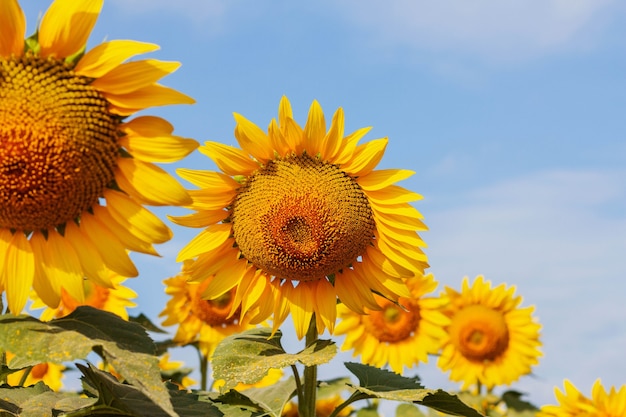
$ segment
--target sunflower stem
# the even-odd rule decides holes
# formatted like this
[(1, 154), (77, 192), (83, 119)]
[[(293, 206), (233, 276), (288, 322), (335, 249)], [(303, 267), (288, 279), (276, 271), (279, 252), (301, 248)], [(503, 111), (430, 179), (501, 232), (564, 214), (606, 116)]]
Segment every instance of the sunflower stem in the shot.
[(201, 380), (200, 387), (201, 391), (207, 391), (208, 387), (208, 367), (209, 363), (208, 356), (203, 354), (200, 348), (197, 346), (197, 351), (199, 355), (200, 363)]
[[(299, 405), (299, 415), (302, 417), (316, 417), (316, 400), (317, 378), (317, 365), (305, 366), (304, 370), (303, 401)], [(315, 315), (313, 315), (309, 324), (309, 328), (306, 334), (305, 342), (306, 348), (317, 341), (318, 335), (316, 324)]]

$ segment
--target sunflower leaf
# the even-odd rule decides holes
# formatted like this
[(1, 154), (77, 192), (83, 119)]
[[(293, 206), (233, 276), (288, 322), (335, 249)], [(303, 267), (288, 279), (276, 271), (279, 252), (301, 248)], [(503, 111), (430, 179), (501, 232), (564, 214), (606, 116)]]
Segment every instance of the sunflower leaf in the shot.
[(291, 377), (285, 380), (277, 382), (269, 386), (257, 388), (255, 387), (247, 389), (242, 393), (261, 407), (272, 416), (277, 417), (281, 417), (283, 408), (293, 396), (296, 389), (295, 379)]
[(95, 400), (81, 397), (75, 393), (66, 393), (54, 392), (42, 382), (40, 382), (30, 387), (22, 387), (0, 388), (0, 415), (7, 416), (53, 416), (53, 410), (56, 412), (67, 412), (83, 408), (91, 405)]
[[(90, 409), (127, 416), (144, 417), (154, 417), (169, 416), (173, 414), (163, 409), (153, 398), (148, 397), (144, 391), (134, 386), (121, 383), (109, 374), (90, 365), (88, 367), (78, 364), (78, 368), (83, 374), (83, 383), (91, 387), (98, 392), (98, 400)], [(206, 401), (199, 401), (198, 395), (176, 389), (166, 389), (166, 395), (173, 406), (174, 414), (181, 417), (221, 417), (222, 413), (211, 403)]]
[(225, 392), (234, 387), (239, 383), (253, 384), (259, 381), (272, 369), (279, 369), (299, 363), (310, 366), (326, 363), (336, 355), (337, 348), (333, 341), (325, 340), (319, 340), (296, 354), (286, 353), (281, 344), (280, 339), (282, 335), (279, 331), (272, 335), (271, 329), (265, 328), (257, 328), (227, 337), (217, 346), (213, 356), (212, 364), (215, 378), (226, 381), (221, 391)]
[(143, 327), (135, 323), (127, 322), (114, 314), (86, 306), (81, 306), (66, 317), (46, 322), (42, 322), (32, 317), (7, 315), (0, 316), (0, 326), (3, 330), (0, 334), (0, 350), (6, 350), (16, 354), (9, 364), (10, 368), (19, 368), (45, 362), (61, 363), (86, 358), (92, 352), (98, 353), (119, 374), (129, 383), (137, 387), (171, 415), (175, 415), (165, 389), (162, 383), (154, 343), (149, 337)]
[(344, 364), (359, 380), (360, 386), (351, 385), (356, 391), (362, 393), (368, 398), (377, 398), (396, 401), (409, 402), (426, 406), (444, 413), (457, 416), (472, 417), (482, 417), (478, 412), (464, 403), (455, 395), (450, 394), (442, 390), (426, 389), (420, 384), (418, 377), (405, 377), (398, 374), (371, 366), (357, 363), (348, 362)]

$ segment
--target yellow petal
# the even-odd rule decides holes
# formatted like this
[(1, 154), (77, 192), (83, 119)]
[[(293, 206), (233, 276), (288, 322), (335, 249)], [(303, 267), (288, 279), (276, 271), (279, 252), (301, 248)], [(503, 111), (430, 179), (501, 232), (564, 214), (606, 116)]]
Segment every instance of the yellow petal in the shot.
[(304, 134), (302, 128), (292, 119), (287, 119), (285, 123), (285, 127), (281, 126), (281, 130), (285, 140), (290, 146), (292, 153), (295, 149), (295, 154), (302, 154), (305, 149)]
[(205, 145), (200, 147), (199, 151), (213, 160), (220, 170), (228, 175), (243, 175), (247, 176), (251, 174), (259, 168), (258, 164), (247, 156), (244, 152), (239, 149), (230, 146), (215, 142), (206, 142)]
[(224, 265), (217, 272), (203, 293), (203, 296), (210, 299), (218, 297), (229, 291), (238, 284), (246, 272), (247, 266), (247, 261), (244, 259), (240, 259), (235, 262), (231, 262)]
[(376, 139), (356, 147), (352, 159), (342, 166), (342, 170), (353, 176), (358, 177), (367, 175), (381, 160), (388, 142), (388, 138), (383, 138), (379, 139)]
[(284, 156), (288, 153), (293, 149), (288, 141), (284, 136), (281, 130), (278, 126), (275, 119), (272, 119), (268, 128), (268, 137), (271, 143), (272, 148), (273, 148), (279, 156)]
[(333, 117), (330, 128), (325, 136), (320, 150), (323, 160), (334, 162), (335, 157), (338, 153), (340, 151), (343, 140), (344, 130), (344, 114), (342, 108), (338, 108)]
[(357, 130), (346, 137), (341, 141), (341, 145), (337, 154), (334, 158), (332, 162), (335, 164), (342, 165), (352, 160), (355, 151), (357, 146), (358, 141), (366, 135), (371, 129), (371, 127), (365, 127)]
[(380, 250), (372, 246), (367, 248), (366, 253), (371, 260), (385, 273), (393, 277), (402, 278), (407, 278), (415, 275), (416, 271), (403, 267), (392, 260), (384, 256), (380, 251)]
[[(60, 281), (56, 279), (50, 279), (44, 270), (43, 264), (45, 263), (45, 253), (47, 250), (47, 241), (41, 232), (34, 232), (29, 240), (32, 248), (35, 259), (35, 271), (33, 283), (33, 288), (39, 299), (43, 303), (42, 307), (46, 306), (54, 309), (58, 307), (61, 299), (61, 294)], [(52, 315), (48, 318), (43, 313), (40, 319), (45, 321), (53, 318), (54, 314), (51, 310)], [(30, 309), (34, 309), (37, 303), (35, 301)]]
[(106, 266), (96, 246), (85, 236), (74, 222), (67, 222), (65, 229), (65, 236), (71, 244), (75, 251), (78, 257), (85, 275), (89, 279), (101, 286), (107, 288), (114, 288), (110, 278), (110, 271)]
[(126, 94), (115, 94), (112, 92), (104, 92), (103, 95), (110, 102), (109, 110), (113, 113), (123, 116), (127, 116), (139, 111), (150, 107), (179, 104), (191, 104), (196, 103), (194, 99), (174, 89), (158, 84), (153, 84)]
[(107, 189), (104, 194), (107, 204), (110, 213), (116, 221), (122, 225), (135, 235), (139, 237), (146, 242), (161, 243), (168, 241), (173, 236), (172, 232), (159, 218), (133, 199), (125, 194), (114, 190)]
[(35, 271), (35, 261), (32, 249), (29, 242), (21, 231), (17, 231), (13, 235), (10, 241), (6, 253), (2, 255), (5, 257), (4, 272), (4, 281), (9, 310), (14, 314), (19, 314), (23, 309), (28, 299), (34, 279)]
[(138, 271), (128, 255), (126, 248), (114, 234), (93, 215), (86, 213), (81, 218), (80, 229), (84, 232), (85, 236), (94, 244), (107, 267), (121, 275), (128, 277), (133, 277), (138, 275)]
[(189, 194), (193, 201), (192, 208), (196, 210), (210, 210), (210, 211), (222, 209), (232, 204), (233, 201), (236, 195), (236, 191), (232, 190), (224, 191), (217, 189), (203, 189), (199, 190), (190, 190)]
[(301, 282), (294, 288), (289, 280), (283, 285), (282, 289), (289, 304), (289, 308), (295, 328), (298, 339), (302, 339), (306, 334), (313, 315), (313, 298), (311, 292), (308, 287), (307, 282)]
[(359, 314), (365, 314), (365, 307), (375, 310), (380, 309), (374, 298), (370, 287), (366, 285), (355, 275), (354, 271), (350, 269), (346, 269), (343, 273), (336, 274), (334, 284), (335, 290), (341, 302), (347, 306), (351, 310)]
[(22, 56), (24, 49), (24, 42), (26, 23), (24, 14), (17, 0), (1, 0), (0, 5), (0, 56), (8, 58), (12, 55), (17, 56)]
[(127, 94), (145, 87), (152, 85), (165, 76), (173, 72), (180, 67), (180, 62), (168, 62), (151, 59), (145, 59), (121, 64), (92, 82), (91, 86), (104, 93), (112, 93), (118, 95)]
[(415, 219), (422, 220), (423, 216), (416, 208), (407, 203), (391, 204), (380, 204), (385, 202), (380, 198), (375, 204), (372, 204), (372, 208), (376, 214), (379, 213), (384, 213), (394, 215), (399, 215)]
[(264, 163), (266, 162), (274, 157), (274, 151), (267, 136), (258, 126), (239, 114), (235, 113), (233, 114), (237, 124), (235, 130), (235, 137), (243, 150), (254, 157), (256, 159)]
[(233, 191), (239, 188), (240, 184), (227, 175), (214, 171), (182, 169), (176, 169), (176, 172), (180, 177), (201, 188), (209, 189), (215, 192)]
[(308, 114), (308, 118), (304, 128), (304, 142), (303, 146), (307, 151), (308, 154), (314, 156), (321, 152), (322, 148), (322, 143), (326, 133), (326, 126), (323, 111), (317, 100), (313, 100)]
[(169, 174), (161, 168), (153, 164), (130, 158), (117, 158), (118, 169), (115, 178), (121, 189), (134, 197), (147, 204), (156, 205), (186, 205), (192, 202), (191, 198), (185, 189)]
[(166, 120), (160, 117), (147, 115), (145, 116), (138, 116), (120, 125), (120, 130), (128, 134), (133, 134), (139, 136), (144, 136), (149, 137), (167, 135), (171, 134), (174, 130), (174, 126)]
[(421, 195), (396, 185), (391, 185), (381, 190), (373, 191), (368, 191), (364, 190), (369, 200), (371, 200), (374, 204), (384, 206), (406, 203), (419, 200), (423, 198)]
[(359, 177), (357, 183), (365, 190), (372, 191), (379, 190), (399, 181), (406, 179), (415, 173), (414, 171), (399, 169), (390, 169), (386, 170), (381, 170), (373, 171), (366, 175)]
[(168, 216), (169, 219), (175, 223), (181, 225), (188, 227), (207, 227), (217, 223), (227, 218), (231, 214), (227, 211), (222, 209), (215, 210), (201, 211), (183, 216)]
[(388, 225), (382, 222), (377, 218), (376, 225), (378, 232), (405, 244), (421, 247), (426, 247), (426, 244), (419, 236), (415, 231), (409, 230), (399, 229)]
[(195, 140), (172, 135), (167, 135), (150, 137), (130, 135), (126, 135), (119, 138), (119, 144), (123, 147), (134, 157), (141, 160), (149, 162), (171, 163), (181, 160), (195, 150), (200, 145)]
[(293, 119), (293, 114), (290, 102), (286, 96), (282, 96), (279, 105), (279, 125), (282, 130), (286, 124), (286, 119)]
[(128, 59), (136, 55), (154, 51), (159, 49), (158, 45), (130, 40), (112, 40), (112, 41), (101, 43), (86, 53), (78, 62), (74, 69), (77, 75), (93, 78), (98, 78), (102, 76), (118, 66)]
[[(5, 254), (7, 251), (12, 238), (12, 234), (10, 230), (2, 227), (0, 230), (0, 254)], [(4, 290), (5, 286), (4, 281), (5, 256), (0, 255), (0, 293)]]
[(380, 221), (391, 227), (399, 229), (417, 231), (424, 231), (428, 230), (427, 226), (420, 220), (413, 217), (404, 216), (397, 214), (389, 214), (380, 212), (376, 212), (375, 218)]
[(176, 261), (180, 262), (184, 260), (194, 258), (201, 254), (213, 251), (225, 242), (231, 234), (232, 230), (232, 225), (227, 223), (228, 224), (217, 224), (207, 228), (201, 232), (188, 243), (180, 252), (177, 257)]
[(38, 38), (41, 48), (40, 52), (43, 57), (51, 56), (59, 58), (68, 57), (78, 52), (84, 47), (97, 20), (103, 4), (103, 0), (85, 0), (81, 1), (71, 0), (55, 0), (48, 9), (41, 21)]
[(321, 279), (312, 283), (314, 297), (315, 299), (315, 316), (319, 333), (323, 332), (325, 328), (328, 328), (330, 334), (332, 334), (335, 326), (337, 309), (337, 296), (334, 288), (327, 279)]
[(158, 254), (151, 243), (145, 241), (135, 235), (129, 230), (116, 221), (109, 212), (108, 207), (97, 205), (92, 208), (94, 214), (102, 224), (105, 224), (112, 234), (116, 236), (116, 237), (125, 248), (138, 252), (158, 256)]
[(43, 270), (49, 281), (55, 282), (77, 301), (80, 303), (84, 303), (84, 286), (83, 282), (84, 274), (78, 257), (69, 241), (53, 229), (48, 231), (47, 245), (44, 254)]

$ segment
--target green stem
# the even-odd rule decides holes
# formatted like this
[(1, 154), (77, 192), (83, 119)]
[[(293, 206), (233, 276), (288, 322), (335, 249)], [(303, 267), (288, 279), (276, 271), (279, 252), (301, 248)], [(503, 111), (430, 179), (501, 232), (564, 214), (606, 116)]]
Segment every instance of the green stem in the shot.
[(199, 355), (200, 363), (201, 380), (200, 389), (203, 391), (207, 391), (208, 387), (208, 369), (209, 361), (207, 356), (203, 354), (199, 347), (197, 349)]
[(24, 372), (21, 377), (18, 385), (19, 387), (23, 387), (29, 375), (33, 368), (33, 366), (28, 366), (24, 371)]
[[(304, 392), (303, 397), (303, 402), (299, 404), (299, 413), (300, 417), (316, 417), (316, 400), (317, 378), (317, 365), (305, 366), (304, 373), (304, 383), (303, 388)], [(315, 316), (313, 315), (310, 322), (305, 341), (306, 347), (310, 346), (317, 341), (318, 337)]]
[(292, 371), (293, 372), (296, 385), (296, 391), (298, 402), (298, 404), (303, 403), (303, 390), (301, 381), (299, 373), (297, 369), (296, 365), (291, 365)]

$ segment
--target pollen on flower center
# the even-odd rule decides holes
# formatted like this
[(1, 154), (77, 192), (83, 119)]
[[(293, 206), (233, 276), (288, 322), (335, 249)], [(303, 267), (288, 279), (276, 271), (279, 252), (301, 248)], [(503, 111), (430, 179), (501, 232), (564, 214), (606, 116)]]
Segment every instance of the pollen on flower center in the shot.
[(509, 336), (507, 324), (502, 313), (482, 305), (471, 305), (462, 309), (456, 313), (452, 320), (449, 331), (452, 342), (455, 346), (467, 359), (479, 362), (488, 361), (492, 361), (501, 355), (507, 349), (509, 342)]
[(51, 58), (45, 59), (27, 52), (23, 57), (0, 58), (0, 227), (29, 231), (53, 228), (74, 219), (97, 202), (105, 187), (111, 183), (118, 155), (117, 132), (119, 121), (107, 111), (107, 101), (100, 93), (89, 85), (89, 80), (75, 75), (63, 61)]
[(393, 343), (397, 343), (410, 337), (416, 331), (420, 319), (419, 310), (419, 306), (414, 303), (406, 303), (407, 310), (385, 299), (381, 304), (382, 310), (378, 311), (368, 311), (369, 314), (363, 316), (362, 320), (367, 332), (373, 335), (378, 340), (382, 342)]
[(375, 227), (372, 211), (367, 198), (354, 179), (348, 176), (337, 166), (304, 154), (271, 161), (249, 177), (238, 192), (233, 205), (232, 221), (235, 240), (244, 257), (258, 268), (280, 278), (305, 281), (319, 279), (337, 272), (356, 260), (371, 241)]

